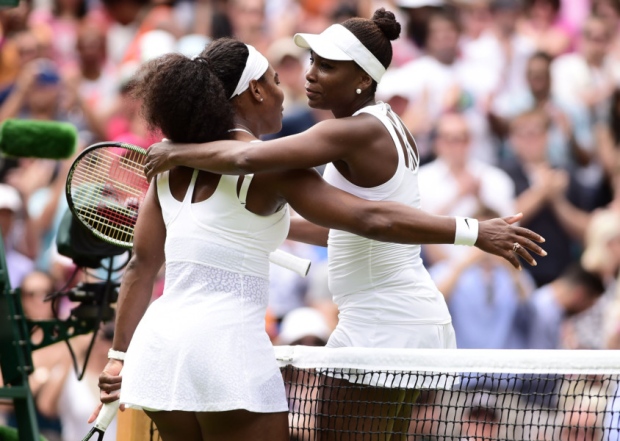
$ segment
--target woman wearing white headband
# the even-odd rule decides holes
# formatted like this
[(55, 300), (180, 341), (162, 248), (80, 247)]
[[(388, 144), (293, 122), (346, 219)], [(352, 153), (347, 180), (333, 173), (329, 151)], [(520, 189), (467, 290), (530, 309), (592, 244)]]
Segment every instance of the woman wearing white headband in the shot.
[[(284, 172), (290, 169), (302, 169), (328, 163), (324, 179), (345, 191), (371, 201), (394, 201), (409, 205), (411, 211), (402, 218), (391, 218), (391, 222), (408, 224), (407, 231), (417, 230), (416, 238), (399, 236), (396, 225), (391, 240), (399, 244), (378, 242), (371, 238), (344, 232), (341, 226), (329, 231), (329, 284), (340, 312), (338, 325), (327, 346), (451, 348), (455, 343), (450, 317), (444, 299), (431, 280), (422, 263), (419, 243), (451, 243), (476, 246), (486, 251), (503, 257), (516, 267), (520, 267), (519, 256), (531, 264), (536, 264), (527, 249), (541, 255), (546, 253), (531, 240), (543, 240), (539, 236), (514, 225), (520, 216), (479, 222), (473, 219), (433, 216), (419, 210), (420, 201), (417, 184), (419, 154), (411, 135), (387, 105), (375, 102), (374, 91), (391, 59), (391, 42), (399, 36), (400, 27), (391, 13), (379, 9), (372, 19), (353, 19), (331, 27), (321, 35), (296, 35), (295, 42), (312, 50), (312, 65), (306, 75), (306, 90), (311, 107), (331, 110), (336, 118), (322, 122), (302, 134), (262, 143), (259, 148), (245, 142), (231, 141), (186, 145), (163, 143), (151, 146), (147, 168), (151, 176), (181, 164), (222, 174), (243, 174), (257, 172)], [(317, 420), (327, 430), (320, 439), (340, 439), (351, 418), (361, 432), (383, 432), (398, 428), (399, 421), (407, 421), (409, 409), (402, 405), (391, 406), (386, 416), (379, 403), (386, 400), (396, 403), (411, 402), (415, 393), (386, 392), (386, 388), (360, 388), (356, 397), (349, 388), (347, 399), (378, 403), (367, 406), (364, 414), (359, 410), (327, 408), (320, 411), (327, 416)], [(288, 238), (323, 245), (327, 243), (328, 231), (320, 228), (297, 229), (304, 221), (296, 218)], [(256, 135), (264, 133), (266, 112), (247, 113), (237, 119), (238, 128)], [(328, 204), (321, 207), (324, 212), (333, 210), (341, 217), (339, 207)], [(317, 181), (315, 193), (323, 193), (323, 187)], [(387, 419), (370, 418), (379, 414)], [(327, 379), (334, 383), (347, 380)]]

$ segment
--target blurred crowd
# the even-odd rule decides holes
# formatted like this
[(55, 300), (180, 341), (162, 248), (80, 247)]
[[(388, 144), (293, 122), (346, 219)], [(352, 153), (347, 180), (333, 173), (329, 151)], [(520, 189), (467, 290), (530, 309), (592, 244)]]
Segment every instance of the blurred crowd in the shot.
[[(422, 157), (419, 178), (423, 209), (438, 214), (489, 218), (523, 212), (522, 225), (544, 235), (547, 257), (538, 259), (538, 265), (516, 271), (504, 261), (469, 247), (439, 245), (423, 247), (424, 263), (447, 300), (460, 348), (620, 349), (620, 109), (620, 0), (21, 0), (18, 7), (0, 10), (0, 122), (12, 118), (70, 122), (78, 128), (80, 148), (104, 140), (128, 142), (146, 148), (158, 139), (141, 120), (139, 105), (127, 92), (128, 82), (141, 63), (173, 50), (193, 57), (215, 38), (230, 35), (252, 45), (266, 55), (278, 73), (285, 96), (283, 130), (273, 137), (295, 134), (332, 115), (307, 106), (303, 81), (310, 56), (291, 42), (295, 32), (317, 32), (353, 16), (369, 17), (378, 6), (393, 11), (402, 25), (401, 37), (394, 43), (393, 61), (377, 90), (377, 98), (390, 104), (413, 133)], [(80, 279), (70, 280), (75, 264), (57, 251), (55, 236), (67, 207), (63, 190), (70, 161), (0, 158), (0, 223), (11, 286), (21, 288), (26, 314), (52, 317), (44, 296)], [(275, 344), (324, 345), (339, 318), (327, 286), (326, 251), (316, 247), (286, 241), (283, 249), (314, 261), (306, 279), (272, 265), (271, 292), (267, 329)], [(100, 334), (84, 386), (77, 384), (65, 346), (50, 346), (45, 356), (34, 355), (37, 369), (31, 380), (41, 419), (49, 439), (78, 439), (87, 419), (73, 409), (92, 408), (97, 399), (96, 377), (112, 339), (109, 331)], [(0, 409), (0, 420), (11, 422), (10, 412)], [(163, 278), (153, 292), (154, 299), (162, 293)], [(81, 397), (81, 406), (59, 405)], [(65, 314), (72, 305), (62, 304)]]

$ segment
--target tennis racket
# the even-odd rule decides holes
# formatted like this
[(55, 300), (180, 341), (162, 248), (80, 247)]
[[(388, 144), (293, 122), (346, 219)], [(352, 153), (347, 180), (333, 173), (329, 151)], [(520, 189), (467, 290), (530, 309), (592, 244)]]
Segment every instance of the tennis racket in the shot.
[[(108, 243), (129, 249), (133, 246), (133, 236), (139, 210), (148, 189), (149, 185), (144, 173), (144, 164), (146, 160), (146, 150), (130, 144), (114, 142), (101, 142), (88, 147), (75, 159), (68, 173), (65, 190), (69, 207), (74, 216), (98, 238)], [(277, 249), (269, 255), (269, 260), (273, 263), (293, 271), (302, 276), (306, 276), (310, 267), (310, 260), (301, 258)]]
[(116, 415), (120, 404), (119, 400), (109, 403), (104, 404), (101, 409), (99, 414), (93, 426), (88, 433), (81, 441), (87, 441), (92, 439), (97, 434), (97, 441), (102, 441), (104, 436), (105, 431)]

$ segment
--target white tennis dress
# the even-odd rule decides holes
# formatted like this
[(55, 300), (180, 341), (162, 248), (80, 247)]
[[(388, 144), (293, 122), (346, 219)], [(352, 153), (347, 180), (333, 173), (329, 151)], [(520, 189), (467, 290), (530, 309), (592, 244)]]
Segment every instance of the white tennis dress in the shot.
[(176, 201), (170, 193), (168, 172), (157, 177), (157, 191), (167, 231), (165, 246), (166, 266), (165, 290), (162, 296), (151, 304), (137, 327), (127, 352), (122, 375), (121, 403), (136, 407), (155, 410), (216, 411), (243, 409), (255, 412), (279, 412), (288, 410), (282, 376), (276, 363), (273, 347), (265, 331), (265, 315), (268, 296), (269, 254), (285, 240), (289, 226), (288, 206), (270, 216), (259, 216), (245, 209), (244, 204), (251, 177), (246, 175), (238, 197), (236, 191), (238, 176), (222, 176), (213, 195), (203, 202), (191, 203), (197, 172), (195, 171), (183, 202)]
[[(328, 342), (328, 347), (437, 348), (456, 348), (456, 342), (449, 312), (444, 298), (437, 288), (424, 266), (420, 254), (420, 246), (380, 242), (338, 230), (330, 230), (328, 242), (328, 282), (333, 298), (339, 309), (339, 322)], [(394, 201), (420, 209), (420, 196), (417, 177), (420, 157), (408, 142), (402, 123), (386, 103), (379, 103), (361, 109), (353, 115), (368, 113), (379, 119), (390, 133), (393, 143), (385, 148), (396, 148), (398, 155), (398, 165), (394, 175), (386, 182), (374, 188), (365, 188), (354, 185), (339, 173), (333, 164), (327, 164), (323, 178), (332, 185), (364, 199), (376, 201)]]

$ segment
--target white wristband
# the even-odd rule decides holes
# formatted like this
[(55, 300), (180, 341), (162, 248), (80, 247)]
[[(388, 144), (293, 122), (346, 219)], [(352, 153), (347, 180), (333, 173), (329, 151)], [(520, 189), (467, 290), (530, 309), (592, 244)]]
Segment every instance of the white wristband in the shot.
[(125, 357), (125, 352), (118, 351), (111, 349), (109, 349), (108, 354), (108, 359), (115, 359), (120, 361), (124, 361)]
[(478, 220), (471, 218), (455, 217), (456, 223), (456, 227), (454, 245), (462, 245), (473, 246), (476, 242), (478, 235)]

